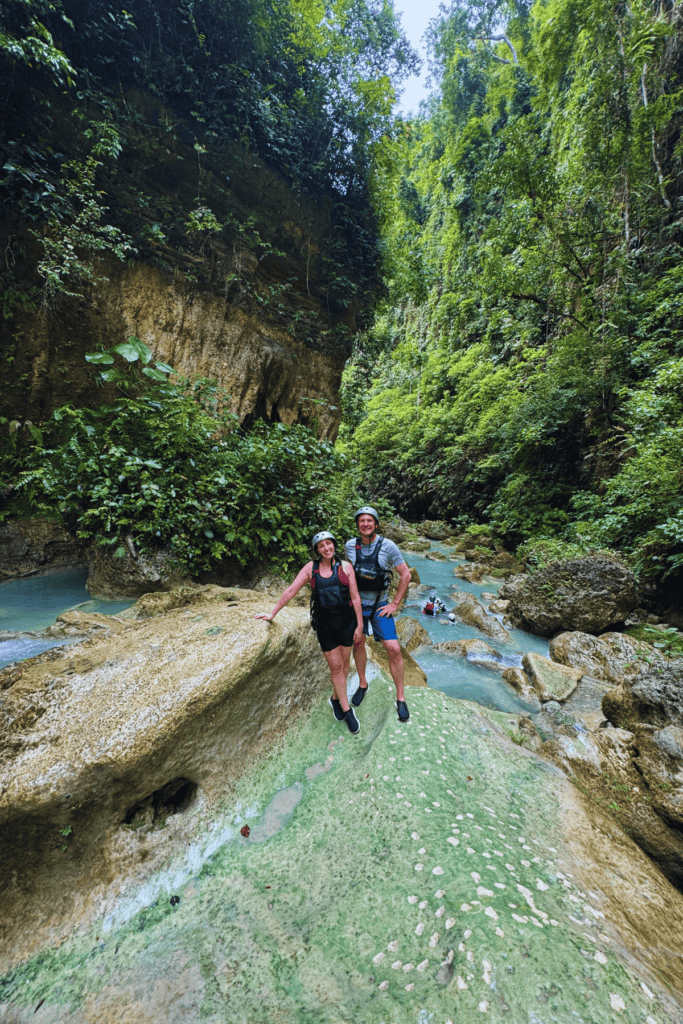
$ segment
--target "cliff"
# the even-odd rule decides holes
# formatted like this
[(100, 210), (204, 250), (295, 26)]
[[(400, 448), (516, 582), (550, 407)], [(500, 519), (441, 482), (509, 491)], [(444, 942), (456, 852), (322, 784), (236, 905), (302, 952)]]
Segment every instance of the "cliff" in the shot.
[[(341, 231), (332, 198), (313, 199), (298, 193), (262, 160), (237, 144), (203, 137), (149, 95), (134, 90), (121, 98), (130, 112), (130, 122), (117, 159), (101, 159), (95, 178), (97, 198), (108, 222), (131, 241), (136, 250), (125, 262), (101, 250), (92, 259), (92, 274), (68, 279), (71, 296), (46, 292), (43, 240), (48, 237), (69, 256), (67, 237), (46, 224), (36, 229), (17, 206), (10, 210), (1, 242), (5, 253), (5, 315), (3, 347), (7, 372), (2, 388), (3, 413), (13, 420), (39, 422), (61, 404), (107, 400), (107, 390), (96, 392), (84, 353), (137, 335), (162, 359), (182, 374), (216, 378), (229, 396), (229, 405), (246, 427), (259, 417), (273, 422), (317, 424), (320, 436), (335, 438), (340, 418), (338, 396), (341, 374), (361, 307), (352, 283), (331, 256)], [(85, 166), (91, 145), (75, 119), (53, 98), (40, 126), (41, 145)]]

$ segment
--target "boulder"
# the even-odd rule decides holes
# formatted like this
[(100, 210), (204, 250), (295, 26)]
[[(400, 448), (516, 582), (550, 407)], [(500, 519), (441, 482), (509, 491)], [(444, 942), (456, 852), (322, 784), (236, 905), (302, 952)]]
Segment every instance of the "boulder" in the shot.
[(500, 659), (501, 655), (492, 647), (484, 641), (477, 638), (472, 638), (468, 639), (441, 642), (434, 645), (433, 650), (440, 653), (451, 654), (458, 654), (471, 658), (475, 656), (487, 656), (491, 659)]
[(425, 558), (428, 560), (438, 561), (442, 562), (448, 560), (446, 555), (438, 551), (430, 551), (425, 554)]
[[(683, 830), (683, 729), (675, 725), (669, 725), (661, 729), (640, 723), (635, 726), (635, 744), (636, 752), (635, 763), (650, 790), (652, 807), (665, 821)], [(607, 730), (611, 733), (618, 730)]]
[(599, 633), (623, 623), (636, 604), (635, 576), (632, 571), (618, 560), (604, 556), (586, 556), (561, 562), (554, 562), (526, 577), (524, 584), (510, 595), (509, 615), (515, 626), (542, 636), (551, 636), (559, 631), (580, 631), (588, 633)]
[(407, 540), (413, 528), (403, 519), (399, 515), (395, 518), (386, 522), (382, 521), (379, 532), (384, 536), (400, 545)]
[(410, 653), (418, 647), (426, 645), (431, 645), (432, 642), (428, 632), (418, 621), (410, 616), (406, 616), (396, 619), (396, 627), (399, 640), (405, 651)]
[(518, 573), (507, 578), (499, 589), (498, 594), (499, 599), (504, 600), (510, 600), (516, 592), (522, 588), (528, 579), (527, 573)]
[(521, 668), (515, 667), (506, 667), (502, 674), (502, 679), (509, 684), (523, 697), (537, 696), (535, 688), (533, 687), (529, 678)]
[(637, 722), (665, 729), (668, 725), (683, 726), (683, 659), (659, 667), (643, 669), (635, 679), (624, 679), (621, 685), (611, 690), (602, 698), (602, 709), (606, 718), (615, 725)]
[(431, 549), (431, 542), (425, 538), (418, 537), (407, 541), (401, 545), (403, 551), (407, 551), (417, 553), (422, 553)]
[(468, 565), (462, 564), (456, 566), (453, 571), (456, 576), (469, 582), (473, 582), (477, 583), (482, 580), (487, 567), (479, 563), (473, 563)]
[[(406, 686), (427, 687), (427, 675), (403, 646), (399, 644), (403, 656), (404, 668), (404, 682)], [(381, 642), (368, 637), (366, 644), (369, 658), (391, 679), (387, 651)]]
[[(494, 614), (504, 614), (507, 610), (509, 603), (507, 600), (493, 600), (488, 607), (489, 611)], [(484, 597), (483, 593), (481, 597)]]
[(645, 666), (645, 659), (663, 663), (664, 659), (654, 648), (623, 633), (609, 632), (597, 637), (584, 632), (576, 631), (561, 633), (552, 639), (549, 645), (550, 655), (553, 661), (581, 670), (583, 674), (617, 686), (623, 679), (634, 678), (640, 674)]
[(472, 595), (468, 595), (466, 599), (455, 607), (455, 612), (462, 621), (477, 628), (487, 636), (500, 643), (509, 642), (510, 637), (506, 629), (494, 618), (486, 613), (482, 606)]
[(162, 550), (144, 555), (138, 552), (133, 542), (129, 539), (124, 555), (118, 558), (114, 556), (115, 547), (91, 544), (86, 553), (88, 568), (87, 589), (93, 597), (107, 600), (141, 596), (150, 592), (171, 590), (175, 586), (190, 583), (177, 568), (170, 551)]
[(410, 566), (411, 583), (409, 584), (412, 586), (419, 586), (421, 582), (420, 577), (418, 571), (415, 567)]
[(4, 580), (42, 574), (55, 569), (86, 565), (82, 547), (77, 540), (55, 521), (39, 518), (31, 519), (6, 521), (0, 524), (0, 580)]
[(558, 664), (543, 656), (533, 652), (527, 652), (523, 658), (523, 666), (539, 696), (542, 701), (565, 701), (575, 689), (583, 674), (582, 671)]
[(431, 540), (441, 541), (453, 536), (454, 530), (445, 523), (441, 521), (432, 521), (426, 520), (417, 527), (418, 533)]

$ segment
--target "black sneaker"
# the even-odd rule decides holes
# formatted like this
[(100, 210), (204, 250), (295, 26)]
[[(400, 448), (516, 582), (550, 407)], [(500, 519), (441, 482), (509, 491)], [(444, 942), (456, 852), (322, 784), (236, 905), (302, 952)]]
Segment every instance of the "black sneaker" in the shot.
[(360, 724), (352, 707), (349, 710), (343, 714), (348, 728), (351, 733), (355, 735), (360, 731)]
[(398, 699), (395, 703), (398, 719), (401, 722), (408, 722), (410, 718), (409, 710), (405, 701), (398, 701)]
[(351, 698), (351, 702), (355, 707), (359, 707), (361, 704), (368, 691), (368, 686), (362, 688), (359, 686)]
[(330, 697), (328, 701), (329, 704), (332, 709), (335, 718), (337, 722), (344, 721), (345, 714), (341, 707), (340, 701), (335, 697)]

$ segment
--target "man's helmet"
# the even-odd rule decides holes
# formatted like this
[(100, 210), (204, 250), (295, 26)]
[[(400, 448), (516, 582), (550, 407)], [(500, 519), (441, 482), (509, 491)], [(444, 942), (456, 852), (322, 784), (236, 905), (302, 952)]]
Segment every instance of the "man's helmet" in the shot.
[(368, 514), (373, 516), (375, 520), (377, 525), (379, 525), (380, 519), (378, 512), (373, 507), (369, 506), (361, 506), (355, 514), (355, 520), (357, 525), (359, 517), (363, 514)]
[(312, 539), (311, 544), (314, 554), (317, 555), (317, 545), (321, 540), (330, 539), (335, 543), (336, 539), (333, 534), (328, 531), (322, 531), (315, 534)]

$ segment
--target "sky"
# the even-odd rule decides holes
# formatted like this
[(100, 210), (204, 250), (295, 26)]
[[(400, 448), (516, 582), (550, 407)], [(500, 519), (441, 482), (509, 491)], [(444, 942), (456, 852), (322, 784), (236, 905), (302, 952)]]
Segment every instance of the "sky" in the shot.
[(423, 58), (423, 68), (421, 76), (412, 76), (405, 82), (403, 87), (404, 91), (396, 111), (406, 114), (410, 111), (417, 112), (420, 100), (427, 97), (428, 91), (425, 82), (428, 72), (427, 66), (425, 45), (421, 38), (428, 26), (430, 20), (438, 14), (439, 0), (394, 0), (395, 11), (401, 14), (401, 23), (408, 38), (415, 48), (419, 51)]

